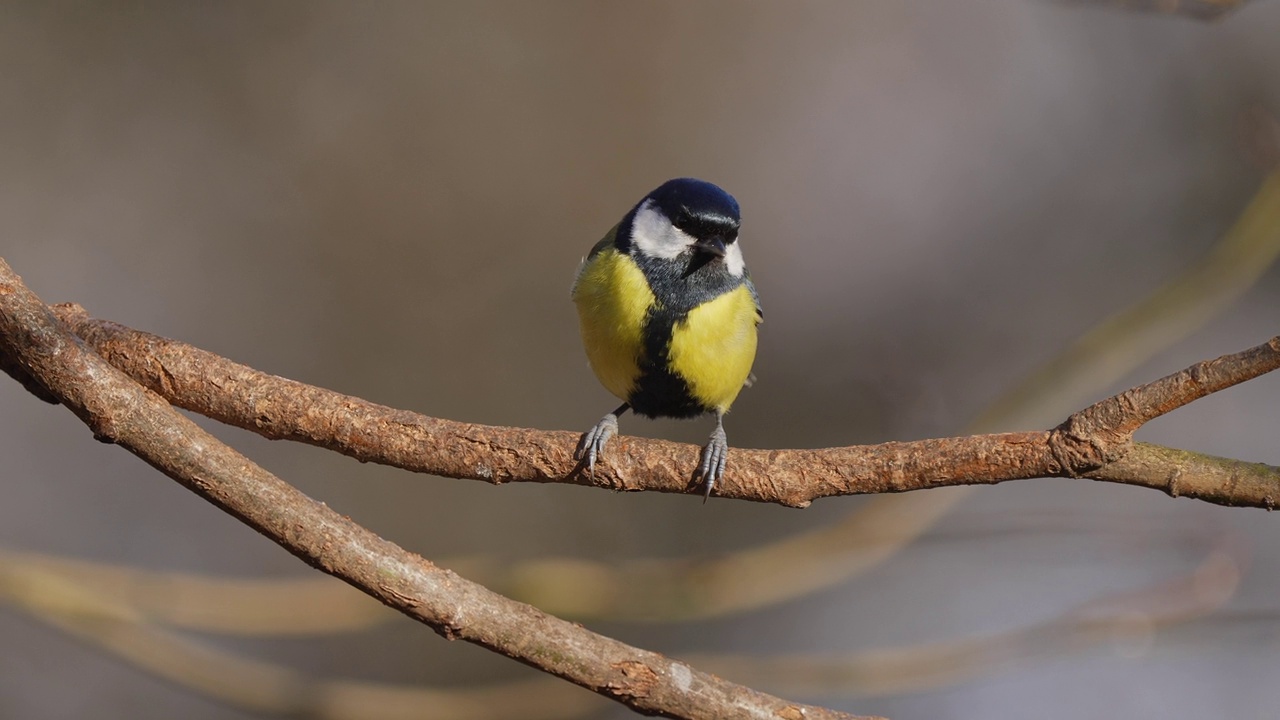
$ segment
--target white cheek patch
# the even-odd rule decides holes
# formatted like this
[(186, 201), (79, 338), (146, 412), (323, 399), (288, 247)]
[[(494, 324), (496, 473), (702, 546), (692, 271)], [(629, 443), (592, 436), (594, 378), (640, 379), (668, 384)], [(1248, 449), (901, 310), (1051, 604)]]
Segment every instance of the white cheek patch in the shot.
[(694, 244), (694, 238), (673, 225), (653, 204), (652, 200), (646, 200), (636, 212), (632, 225), (632, 240), (644, 255), (668, 260), (676, 258)]
[(744, 274), (745, 268), (745, 262), (739, 242), (736, 240), (726, 246), (726, 253), (724, 259), (725, 264), (730, 274), (736, 277), (740, 277)]

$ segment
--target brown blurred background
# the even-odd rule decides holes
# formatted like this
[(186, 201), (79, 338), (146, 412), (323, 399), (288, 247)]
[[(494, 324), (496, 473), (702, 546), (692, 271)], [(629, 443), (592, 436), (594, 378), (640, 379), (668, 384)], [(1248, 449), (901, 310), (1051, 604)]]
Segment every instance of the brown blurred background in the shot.
[[(671, 176), (699, 176), (728, 188), (744, 207), (743, 245), (766, 311), (756, 375), (726, 423), (731, 446), (826, 446), (958, 434), (990, 401), (1114, 311), (1138, 300), (1204, 254), (1240, 214), (1264, 175), (1242, 139), (1243, 119), (1260, 107), (1280, 110), (1280, 3), (1259, 1), (1217, 23), (1042, 0), (876, 1), (849, 3), (7, 3), (0, 7), (0, 253), (47, 302), (79, 301), (94, 315), (190, 342), (269, 372), (428, 414), (483, 423), (584, 430), (615, 404), (587, 369), (567, 292), (580, 256), (645, 192)], [(893, 561), (839, 586), (768, 609), (693, 624), (587, 623), (623, 640), (668, 653), (844, 653), (1000, 632), (1053, 618), (1082, 602), (1189, 572), (1225, 533), (1249, 555), (1237, 594), (1217, 618), (1138, 642), (1100, 643), (937, 688), (860, 698), (838, 686), (799, 698), (899, 720), (1038, 717), (1274, 718), (1280, 672), (1280, 521), (1259, 511), (1226, 509), (1088, 481), (1043, 480), (980, 490)], [(598, 559), (711, 557), (842, 519), (866, 499), (828, 499), (805, 511), (684, 497), (624, 495), (564, 486), (496, 486), (413, 475), (219, 427), (220, 436), (313, 496), (427, 558), (483, 554), (508, 563), (550, 554)], [(119, 449), (96, 443), (78, 419), (0, 382), (0, 546), (159, 569), (244, 577), (305, 576), (310, 569)], [(256, 716), (164, 682), (0, 604), (0, 718), (193, 718), (227, 720)], [(363, 634), (288, 640), (207, 638), (208, 643), (326, 676), (450, 687), (534, 676), (534, 672), (403, 620)], [(1140, 440), (1280, 465), (1280, 375), (1208, 398), (1144, 428)], [(1263, 341), (1277, 332), (1280, 271), (1272, 270), (1231, 310), (1094, 397)], [(711, 426), (626, 419), (621, 432), (701, 442)]]

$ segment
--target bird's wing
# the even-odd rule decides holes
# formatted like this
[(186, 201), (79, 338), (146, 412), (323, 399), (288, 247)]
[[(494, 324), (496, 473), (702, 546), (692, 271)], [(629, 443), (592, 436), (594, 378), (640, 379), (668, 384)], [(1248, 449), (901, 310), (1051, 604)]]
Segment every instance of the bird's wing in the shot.
[(749, 276), (744, 279), (744, 282), (754, 302), (757, 316), (757, 324), (763, 321), (763, 312), (757, 290)]
[(571, 297), (575, 294), (578, 281), (587, 265), (596, 255), (613, 245), (615, 240), (617, 229), (617, 225), (604, 235), (604, 237), (593, 246), (589, 253), (581, 262), (573, 283), (570, 293)]
[(595, 257), (599, 253), (614, 244), (617, 228), (616, 224), (600, 241), (595, 244), (584, 261), (584, 263)]
[[(754, 302), (756, 311), (756, 319), (757, 325), (763, 321), (763, 313), (758, 292), (749, 276), (743, 280)], [(744, 383), (744, 387), (751, 387), (756, 382), (756, 377), (753, 373), (749, 373), (747, 378)]]

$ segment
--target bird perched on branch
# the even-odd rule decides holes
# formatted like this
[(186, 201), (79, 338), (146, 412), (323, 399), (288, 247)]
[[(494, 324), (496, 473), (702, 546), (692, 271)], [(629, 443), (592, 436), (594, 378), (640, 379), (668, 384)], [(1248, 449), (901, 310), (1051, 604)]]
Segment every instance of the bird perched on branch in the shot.
[(762, 318), (758, 295), (746, 269), (738, 237), (740, 214), (736, 199), (717, 186), (699, 179), (672, 179), (648, 194), (593, 248), (580, 267), (571, 294), (578, 309), (581, 333), (590, 365), (600, 382), (624, 403), (582, 436), (575, 457), (585, 459), (591, 472), (607, 441), (618, 431), (618, 417), (629, 410), (648, 417), (690, 418), (714, 412), (717, 426), (703, 452), (693, 480), (704, 485), (704, 501), (723, 474), (728, 453), (722, 418), (751, 377), (757, 342), (757, 326)]

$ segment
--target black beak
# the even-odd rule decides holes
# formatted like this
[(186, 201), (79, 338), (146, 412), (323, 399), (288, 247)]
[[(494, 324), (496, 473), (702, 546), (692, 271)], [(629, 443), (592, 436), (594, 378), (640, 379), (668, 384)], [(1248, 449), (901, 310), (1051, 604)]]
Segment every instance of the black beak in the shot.
[(699, 251), (716, 257), (723, 258), (726, 253), (726, 245), (722, 238), (716, 236), (703, 239), (697, 241), (697, 247)]

